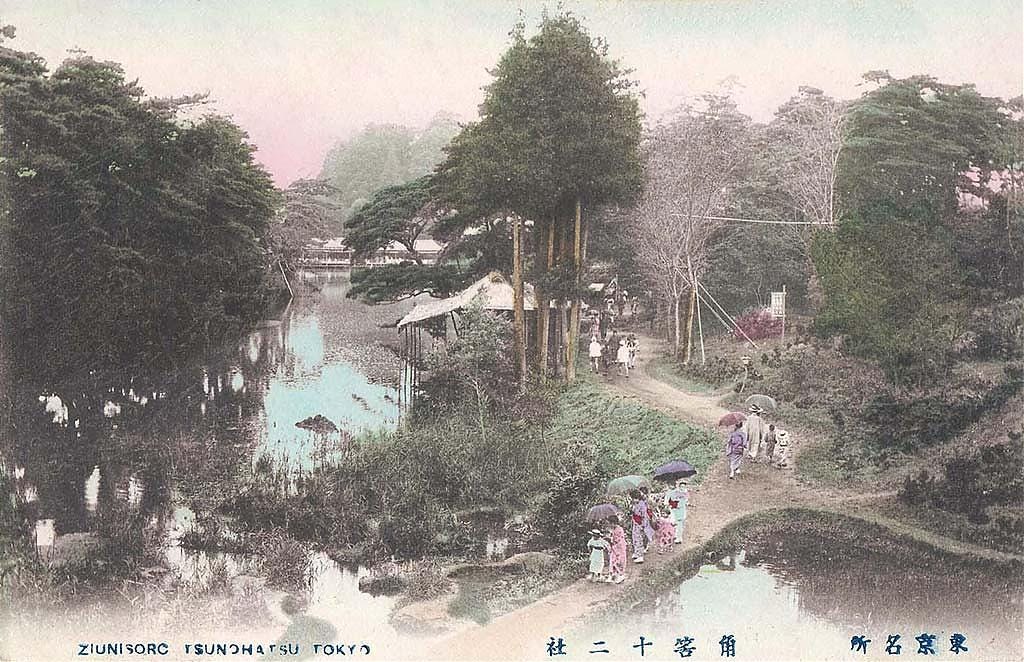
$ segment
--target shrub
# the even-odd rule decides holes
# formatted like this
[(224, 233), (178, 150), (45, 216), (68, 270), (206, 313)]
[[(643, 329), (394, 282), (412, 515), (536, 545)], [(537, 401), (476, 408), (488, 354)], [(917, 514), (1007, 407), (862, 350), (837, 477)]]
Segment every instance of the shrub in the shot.
[(743, 373), (743, 365), (737, 360), (733, 360), (718, 356), (710, 358), (705, 365), (694, 361), (680, 366), (681, 374), (697, 381), (715, 386), (720, 386), (732, 383), (741, 377)]
[(973, 309), (969, 317), (967, 334), (971, 341), (969, 346), (972, 354), (978, 358), (987, 359), (1010, 359), (1019, 358), (1024, 352), (1024, 297)]
[(262, 568), (268, 579), (269, 584), (286, 589), (296, 589), (308, 587), (310, 576), (310, 559), (307, 550), (303, 544), (280, 531), (261, 538), (258, 547), (262, 560)]
[(420, 494), (417, 498), (396, 506), (393, 511), (384, 516), (380, 525), (380, 536), (382, 542), (391, 554), (405, 558), (417, 558), (428, 552), (431, 548), (437, 528), (431, 509), (426, 502), (426, 495)]
[(990, 541), (1005, 547), (1019, 546), (1024, 528), (1024, 516), (1021, 508), (1024, 503), (1024, 446), (1017, 431), (1011, 431), (1009, 440), (1002, 443), (986, 445), (944, 463), (937, 477), (925, 471), (906, 479), (899, 493), (899, 500), (914, 506), (928, 505), (945, 512), (964, 516), (968, 524), (967, 530), (971, 538)]
[(551, 474), (549, 486), (536, 513), (537, 529), (551, 542), (568, 549), (577, 549), (587, 537), (588, 523), (584, 520), (588, 508), (597, 502), (608, 477), (598, 466), (592, 445), (580, 442), (566, 444), (557, 467)]
[(931, 446), (951, 438), (986, 413), (1000, 407), (1021, 388), (1019, 382), (1007, 381), (995, 383), (984, 380), (960, 379), (938, 389), (908, 394), (904, 393), (883, 392), (869, 399), (857, 414), (860, 421), (867, 426), (877, 446), (909, 450)]
[(512, 328), (510, 322), (474, 303), (463, 310), (457, 340), (426, 356), (426, 373), (419, 385), (423, 396), (416, 402), (421, 411), (438, 415), (461, 409), (471, 412), (475, 420), (483, 421), (493, 413), (504, 413), (514, 406), (519, 397), (517, 383), (509, 377), (513, 372)]
[(415, 564), (405, 577), (407, 583), (405, 594), (409, 599), (414, 601), (431, 599), (445, 594), (451, 586), (451, 582), (446, 575), (443, 567), (436, 560), (424, 560)]
[(735, 340), (744, 340), (747, 336), (752, 340), (757, 340), (780, 336), (782, 329), (782, 320), (773, 317), (769, 309), (752, 309), (739, 316), (735, 321), (738, 328), (732, 332)]

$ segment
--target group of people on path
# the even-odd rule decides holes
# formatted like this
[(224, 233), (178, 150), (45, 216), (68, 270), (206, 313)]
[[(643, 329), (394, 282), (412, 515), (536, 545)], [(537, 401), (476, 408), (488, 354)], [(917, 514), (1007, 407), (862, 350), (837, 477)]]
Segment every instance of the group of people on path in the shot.
[[(656, 545), (658, 553), (666, 553), (674, 545), (682, 542), (690, 493), (684, 479), (679, 479), (672, 488), (660, 495), (650, 495), (646, 487), (641, 487), (630, 492), (631, 506), (629, 520), (631, 525), (632, 561), (639, 564), (644, 562), (646, 552)], [(627, 543), (621, 515), (616, 515), (605, 520), (605, 527), (591, 529), (588, 544), (590, 552), (589, 580), (611, 583), (621, 583), (625, 580)]]
[(762, 416), (763, 410), (756, 405), (751, 405), (749, 414), (744, 421), (735, 423), (735, 428), (729, 435), (726, 442), (725, 452), (729, 462), (729, 478), (734, 479), (741, 471), (742, 462), (745, 455), (755, 462), (763, 446), (765, 463), (781, 469), (788, 466), (790, 447), (789, 433), (784, 430), (777, 430), (774, 424), (766, 424)]
[(588, 349), (591, 371), (595, 374), (599, 373), (607, 375), (614, 364), (618, 375), (628, 377), (631, 369), (635, 368), (640, 345), (634, 333), (622, 337), (614, 328), (608, 336), (603, 336), (598, 328), (592, 331)]

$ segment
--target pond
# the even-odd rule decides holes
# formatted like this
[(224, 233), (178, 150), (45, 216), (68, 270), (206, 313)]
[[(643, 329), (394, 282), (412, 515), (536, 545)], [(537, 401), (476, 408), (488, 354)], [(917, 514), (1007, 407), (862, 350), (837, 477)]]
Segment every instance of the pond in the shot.
[[(936, 656), (947, 659), (958, 657), (950, 651), (954, 634), (964, 635), (971, 660), (1021, 659), (1024, 628), (1021, 567), (976, 563), (925, 549), (873, 531), (870, 542), (830, 534), (799, 522), (788, 528), (770, 533), (755, 531), (732, 549), (715, 548), (692, 576), (683, 578), (667, 590), (642, 597), (633, 609), (596, 627), (586, 627), (579, 633), (577, 649), (601, 640), (624, 656), (633, 653), (641, 635), (655, 644), (646, 650), (645, 659), (679, 659), (676, 639), (693, 638), (694, 659), (720, 658), (722, 637), (733, 636), (737, 659), (810, 660), (893, 658), (895, 651), (918, 658), (918, 635), (934, 635)], [(866, 654), (851, 651), (851, 637), (862, 636), (869, 640)], [(891, 648), (893, 655), (885, 651), (891, 635), (900, 635)]]
[[(228, 580), (251, 572), (245, 556), (187, 550), (179, 542), (219, 495), (238, 489), (255, 471), (270, 471), (287, 482), (337, 453), (357, 433), (395, 427), (399, 420), (397, 334), (392, 325), (413, 306), (412, 302), (371, 307), (346, 298), (347, 275), (318, 275), (319, 293), (293, 301), (276, 320), (264, 321), (236, 343), (208, 353), (182, 357), (176, 370), (154, 375), (122, 374), (104, 365), (104, 381), (88, 388), (50, 383), (45, 390), (14, 385), (15, 425), (0, 438), (1, 489), (25, 505), (30, 533), (42, 558), (61, 565), (89, 559), (124, 520), (145, 521), (147, 543), (161, 547), (161, 568), (150, 568), (168, 586), (175, 582), (197, 595), (209, 579)], [(340, 603), (348, 623), (375, 623), (390, 610), (390, 598), (373, 598), (358, 592), (358, 577), (365, 569), (342, 569), (324, 555), (312, 557), (308, 614), (335, 610)], [(316, 415), (326, 417), (338, 431), (302, 429), (295, 424)], [(98, 591), (80, 604), (102, 605), (107, 597), (122, 607), (124, 602)], [(61, 609), (77, 611), (73, 600)]]

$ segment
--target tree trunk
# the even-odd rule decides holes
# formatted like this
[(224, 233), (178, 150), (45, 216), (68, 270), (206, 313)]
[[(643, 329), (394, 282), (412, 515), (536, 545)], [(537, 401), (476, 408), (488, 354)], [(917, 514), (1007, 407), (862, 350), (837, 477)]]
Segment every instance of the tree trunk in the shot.
[(672, 306), (673, 322), (673, 337), (674, 355), (678, 357), (680, 349), (680, 325), (679, 304), (680, 296), (676, 293), (673, 298)]
[(575, 205), (573, 233), (573, 258), (574, 274), (573, 279), (574, 289), (569, 320), (569, 333), (567, 345), (567, 358), (566, 381), (570, 383), (576, 379), (576, 370), (577, 348), (579, 337), (580, 314), (581, 302), (579, 296), (579, 290), (582, 274), (582, 230), (581, 201), (577, 199)]
[(527, 368), (525, 322), (524, 297), (522, 271), (522, 219), (519, 215), (513, 214), (513, 256), (512, 275), (513, 297), (513, 326), (516, 361), (516, 367), (520, 391), (525, 393), (527, 376)]
[[(542, 379), (546, 379), (548, 374), (549, 333), (550, 327), (550, 298), (539, 281), (535, 283), (535, 291), (537, 310), (537, 336), (538, 340), (537, 367)], [(549, 218), (538, 232), (536, 259), (538, 263), (544, 258), (545, 271), (539, 273), (546, 275), (550, 273), (554, 263), (554, 242), (555, 218)]]
[(694, 314), (696, 299), (696, 289), (691, 286), (691, 294), (689, 298), (689, 304), (686, 323), (686, 330), (687, 334), (685, 343), (684, 364), (689, 364), (692, 353), (692, 337)]
[[(564, 295), (560, 295), (557, 301), (558, 307), (556, 322), (556, 331), (557, 345), (555, 353), (556, 359), (556, 372), (564, 376), (565, 364), (565, 353), (567, 326), (565, 299)], [(566, 251), (568, 224), (563, 224), (558, 233), (558, 246), (555, 252), (556, 260), (559, 265), (563, 265), (566, 257)]]

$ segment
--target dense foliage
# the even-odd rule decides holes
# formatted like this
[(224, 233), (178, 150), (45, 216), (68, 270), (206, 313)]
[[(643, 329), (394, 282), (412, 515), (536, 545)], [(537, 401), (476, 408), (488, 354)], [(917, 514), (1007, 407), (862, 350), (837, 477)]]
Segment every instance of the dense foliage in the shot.
[(819, 236), (815, 249), (815, 258), (827, 297), (825, 306), (814, 321), (818, 329), (823, 334), (846, 334), (849, 338), (849, 348), (856, 354), (878, 360), (894, 383), (919, 382), (948, 364), (953, 341), (964, 325), (966, 313), (961, 274), (947, 232), (929, 228), (927, 220), (914, 218), (891, 203), (862, 208), (858, 215), (845, 218), (835, 233)]
[(949, 361), (965, 328), (971, 308), (997, 297), (1020, 295), (1020, 281), (1009, 274), (1020, 274), (1020, 251), (1013, 248), (1022, 231), (1019, 201), (1016, 197), (1019, 119), (1015, 119), (1012, 103), (981, 96), (970, 85), (950, 86), (922, 76), (899, 80), (877, 73), (867, 77), (880, 85), (852, 105), (837, 179), (846, 212), (835, 235), (819, 236), (812, 250), (828, 301), (815, 323), (822, 333), (847, 335), (853, 352), (877, 360), (896, 384), (914, 383), (935, 376)]
[(187, 344), (216, 339), (244, 326), (263, 311), (268, 299), (262, 283), (267, 259), (261, 241), (278, 199), (267, 173), (255, 162), (245, 134), (227, 119), (210, 115), (195, 123), (175, 122), (175, 109), (187, 100), (144, 100), (142, 88), (126, 79), (119, 65), (83, 57), (68, 59), (49, 76), (39, 57), (2, 48), (0, 54), (3, 172), (11, 209), (1, 230), (8, 258), (2, 266), (4, 318), (18, 356), (41, 379), (72, 376), (109, 365), (131, 365), (171, 355)]

